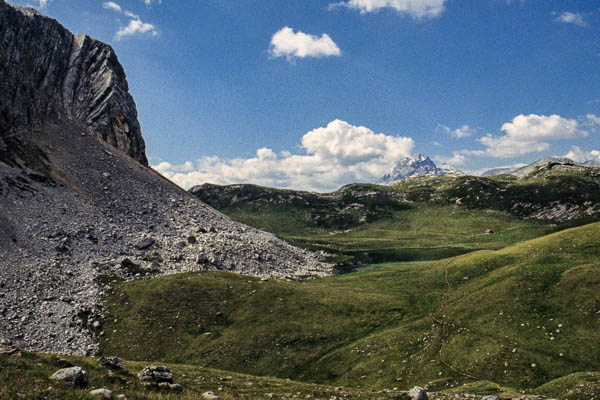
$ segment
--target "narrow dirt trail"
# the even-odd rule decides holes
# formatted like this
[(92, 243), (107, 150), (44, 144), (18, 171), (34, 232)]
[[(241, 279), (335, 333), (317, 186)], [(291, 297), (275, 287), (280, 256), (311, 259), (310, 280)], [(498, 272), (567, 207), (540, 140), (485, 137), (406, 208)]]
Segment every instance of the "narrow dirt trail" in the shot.
[(441, 298), (440, 306), (435, 311), (430, 314), (430, 318), (435, 322), (441, 325), (440, 347), (439, 352), (439, 359), (442, 364), (451, 370), (458, 374), (472, 379), (478, 380), (481, 378), (460, 370), (455, 367), (444, 359), (444, 341), (447, 336), (447, 329), (448, 325), (455, 325), (448, 322), (444, 319), (439, 319), (434, 316), (434, 312), (435, 313), (441, 312), (445, 304), (446, 298), (452, 288), (448, 279), (448, 266), (445, 269), (445, 276), (446, 290), (443, 294)]

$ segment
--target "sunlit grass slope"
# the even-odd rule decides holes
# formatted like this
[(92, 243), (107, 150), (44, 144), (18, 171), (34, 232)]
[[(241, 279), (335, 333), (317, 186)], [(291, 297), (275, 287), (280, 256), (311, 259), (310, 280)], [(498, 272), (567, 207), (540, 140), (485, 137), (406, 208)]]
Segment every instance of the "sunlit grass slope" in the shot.
[(432, 263), (388, 265), (371, 272), (301, 282), (265, 281), (226, 273), (208, 272), (176, 275), (118, 285), (105, 303), (109, 312), (101, 341), (103, 352), (137, 360), (161, 360), (313, 382), (369, 387), (409, 386), (428, 383), (433, 389), (448, 389), (467, 382), (486, 381), (521, 390), (530, 389), (576, 372), (600, 370), (600, 227), (596, 223), (563, 231), (494, 251), (481, 251)]

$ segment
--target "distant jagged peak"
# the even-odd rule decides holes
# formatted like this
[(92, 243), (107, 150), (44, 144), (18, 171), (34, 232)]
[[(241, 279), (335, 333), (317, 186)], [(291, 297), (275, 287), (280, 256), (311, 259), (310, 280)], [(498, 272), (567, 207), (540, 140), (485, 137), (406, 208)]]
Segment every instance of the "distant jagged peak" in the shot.
[(427, 155), (419, 154), (415, 157), (408, 156), (399, 160), (390, 173), (386, 174), (375, 183), (379, 184), (388, 185), (395, 181), (408, 178), (421, 176), (442, 175), (450, 174), (459, 175), (463, 174), (461, 171), (447, 164), (438, 167)]

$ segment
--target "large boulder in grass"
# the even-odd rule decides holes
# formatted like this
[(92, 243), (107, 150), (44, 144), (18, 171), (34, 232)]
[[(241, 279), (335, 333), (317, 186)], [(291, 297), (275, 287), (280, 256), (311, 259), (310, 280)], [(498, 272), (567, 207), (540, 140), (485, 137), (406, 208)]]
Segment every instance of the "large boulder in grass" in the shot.
[(87, 386), (88, 382), (88, 373), (80, 367), (73, 367), (61, 369), (55, 372), (51, 377), (52, 380), (61, 381), (78, 388), (83, 388)]
[(173, 374), (167, 366), (161, 366), (149, 365), (142, 369), (137, 375), (139, 380), (146, 382), (155, 382), (159, 383), (162, 382), (173, 383)]

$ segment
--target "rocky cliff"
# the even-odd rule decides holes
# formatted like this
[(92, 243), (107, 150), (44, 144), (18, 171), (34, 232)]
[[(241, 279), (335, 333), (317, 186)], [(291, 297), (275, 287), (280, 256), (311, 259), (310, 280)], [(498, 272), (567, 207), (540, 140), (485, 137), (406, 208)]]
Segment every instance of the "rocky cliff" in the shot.
[(134, 100), (128, 91), (128, 85), (124, 71), (111, 47), (85, 35), (73, 35), (56, 21), (45, 17), (34, 10), (8, 5), (2, 0), (0, 4), (0, 151), (19, 140), (21, 144), (26, 143), (35, 128), (47, 123), (68, 120), (82, 123), (90, 133), (129, 155), (143, 164), (148, 164)]
[(59, 24), (32, 10), (9, 6), (0, 1), (0, 345), (9, 344), (34, 350), (81, 354), (95, 353), (104, 323), (102, 299), (115, 283), (124, 280), (147, 279), (163, 274), (203, 270), (222, 270), (264, 277), (287, 278), (328, 275), (332, 266), (319, 262), (317, 255), (291, 246), (272, 235), (235, 222), (205, 204), (164, 178), (147, 166), (134, 102), (128, 92), (124, 72), (110, 47), (85, 36), (73, 36)]

